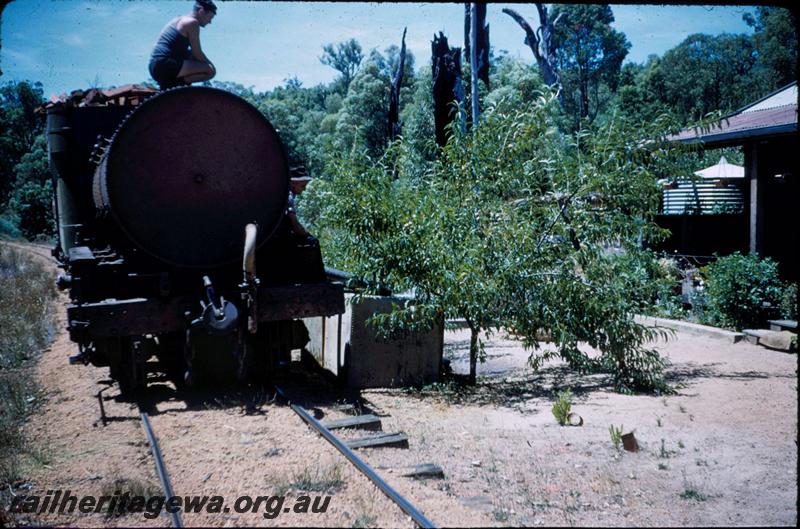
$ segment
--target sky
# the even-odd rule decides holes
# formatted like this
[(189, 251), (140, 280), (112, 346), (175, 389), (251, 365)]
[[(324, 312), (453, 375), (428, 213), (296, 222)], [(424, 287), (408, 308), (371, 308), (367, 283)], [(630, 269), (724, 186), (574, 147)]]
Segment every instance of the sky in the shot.
[[(393, 44), (399, 46), (404, 26), (408, 28), (406, 46), (414, 53), (417, 67), (430, 61), (432, 35), (443, 30), (451, 46), (463, 46), (463, 3), (370, 3), (217, 1), (218, 13), (212, 23), (201, 30), (202, 49), (217, 68), (216, 80), (235, 82), (258, 91), (267, 91), (295, 76), (307, 87), (332, 81), (339, 73), (319, 62), (323, 45), (356, 38), (367, 54), (373, 47), (381, 51)], [(92, 86), (106, 87), (148, 81), (148, 57), (162, 27), (173, 17), (191, 11), (192, 0), (15, 0), (4, 7), (0, 19), (0, 82), (26, 80), (41, 81), (46, 97)], [(691, 34), (752, 33), (741, 17), (755, 8), (745, 6), (612, 5), (615, 29), (624, 32), (632, 45), (626, 62), (644, 62), (650, 54), (661, 55)], [(525, 17), (534, 28), (539, 27), (535, 4), (489, 3), (487, 13), (492, 47), (534, 64), (532, 52), (523, 42), (524, 33), (515, 22), (501, 10), (510, 6)]]

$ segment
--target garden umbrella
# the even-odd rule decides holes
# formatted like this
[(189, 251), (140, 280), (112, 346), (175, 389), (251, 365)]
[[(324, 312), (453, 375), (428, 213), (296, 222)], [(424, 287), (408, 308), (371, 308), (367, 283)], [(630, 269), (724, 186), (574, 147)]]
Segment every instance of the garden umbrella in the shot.
[(725, 157), (723, 155), (717, 164), (695, 172), (695, 174), (703, 178), (715, 179), (732, 178), (744, 178), (744, 167), (728, 163)]

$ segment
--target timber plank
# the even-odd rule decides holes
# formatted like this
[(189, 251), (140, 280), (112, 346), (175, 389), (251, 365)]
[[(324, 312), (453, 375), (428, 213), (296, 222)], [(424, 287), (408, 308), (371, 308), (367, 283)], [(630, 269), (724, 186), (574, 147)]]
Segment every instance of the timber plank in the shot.
[(431, 478), (440, 479), (444, 478), (444, 473), (442, 468), (432, 463), (426, 463), (415, 466), (401, 474), (402, 477), (423, 478)]
[(330, 430), (344, 428), (355, 428), (369, 430), (381, 430), (382, 425), (380, 418), (372, 414), (365, 414), (334, 420), (327, 421), (322, 423), (323, 426)]
[(387, 434), (345, 441), (345, 444), (352, 449), (372, 447), (377, 447), (392, 446), (402, 448), (408, 448), (408, 437), (402, 433), (390, 433), (392, 434)]

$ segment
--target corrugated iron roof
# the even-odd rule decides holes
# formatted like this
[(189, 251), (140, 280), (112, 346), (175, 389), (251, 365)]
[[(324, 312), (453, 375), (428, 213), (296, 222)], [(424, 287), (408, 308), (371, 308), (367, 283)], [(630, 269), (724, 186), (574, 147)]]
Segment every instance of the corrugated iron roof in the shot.
[(100, 106), (123, 105), (137, 105), (146, 98), (158, 92), (155, 88), (146, 85), (134, 84), (128, 84), (119, 87), (108, 89), (92, 88), (85, 90), (74, 90), (69, 95), (65, 94), (57, 96), (52, 96), (48, 102), (37, 109), (38, 112), (44, 112), (48, 109), (59, 106)]
[(689, 142), (701, 141), (707, 145), (718, 143), (730, 143), (738, 140), (797, 132), (798, 115), (797, 92), (797, 83), (795, 82), (763, 98), (740, 109), (704, 130), (696, 128), (685, 129), (671, 138), (676, 141)]
[(797, 106), (798, 95), (796, 82), (787, 87), (766, 97), (765, 98), (750, 105), (750, 106), (740, 110), (741, 113), (745, 113), (754, 112), (792, 105)]

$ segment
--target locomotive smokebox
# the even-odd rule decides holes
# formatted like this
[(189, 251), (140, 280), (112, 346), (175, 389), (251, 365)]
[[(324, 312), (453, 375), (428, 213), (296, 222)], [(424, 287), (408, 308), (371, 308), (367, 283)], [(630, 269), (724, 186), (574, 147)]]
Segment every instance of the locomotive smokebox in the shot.
[(138, 247), (162, 261), (176, 266), (202, 268), (222, 266), (241, 259), (243, 226), (254, 221), (259, 226), (257, 247), (267, 241), (280, 223), (288, 201), (289, 172), (284, 150), (276, 131), (260, 112), (244, 100), (226, 91), (203, 87), (186, 87), (165, 92), (152, 97), (135, 109), (118, 128), (95, 174), (94, 183), (94, 200), (98, 207), (110, 211), (124, 234)]

